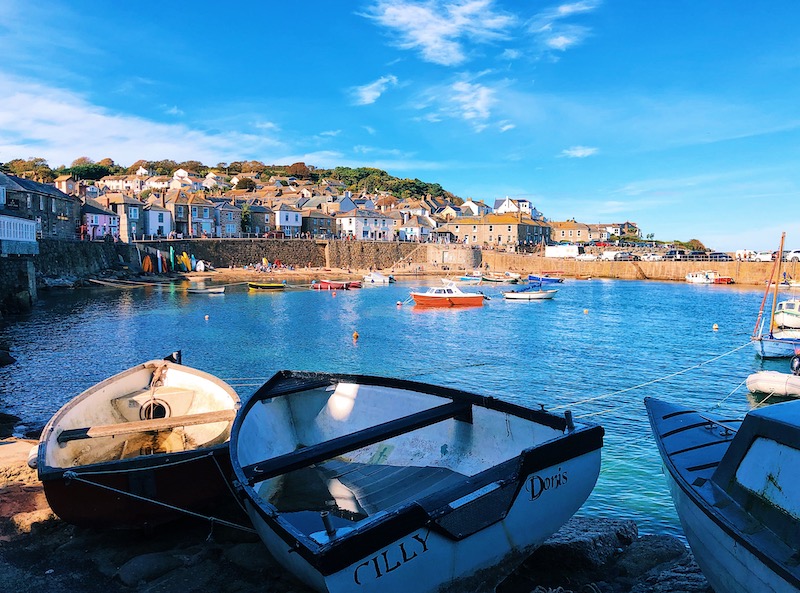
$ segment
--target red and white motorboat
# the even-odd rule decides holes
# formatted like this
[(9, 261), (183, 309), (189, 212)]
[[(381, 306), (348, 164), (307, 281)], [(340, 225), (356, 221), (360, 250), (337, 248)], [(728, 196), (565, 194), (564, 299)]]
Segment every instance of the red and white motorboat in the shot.
[(481, 293), (464, 292), (456, 284), (452, 284), (442, 287), (431, 287), (425, 292), (411, 292), (411, 295), (416, 305), (428, 307), (482, 306), (486, 297)]

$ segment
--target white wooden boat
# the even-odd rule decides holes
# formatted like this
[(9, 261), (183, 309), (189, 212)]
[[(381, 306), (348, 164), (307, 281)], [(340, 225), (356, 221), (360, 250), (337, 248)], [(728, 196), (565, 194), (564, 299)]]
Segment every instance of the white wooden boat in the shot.
[(748, 390), (753, 393), (758, 393), (788, 397), (788, 396), (800, 398), (800, 376), (794, 374), (775, 371), (759, 371), (748, 376), (746, 380), (746, 385)]
[(720, 275), (716, 270), (702, 270), (697, 272), (691, 272), (685, 275), (685, 279), (687, 282), (697, 284), (733, 284), (734, 282), (732, 277)]
[(591, 492), (599, 473), (603, 431), (599, 426), (573, 424), (569, 413), (562, 416), (448, 388), (401, 380), (375, 377), (280, 371), (246, 401), (233, 425), (230, 451), (238, 493), (258, 533), (274, 558), (315, 591), (337, 593), (360, 591), (367, 593), (489, 591), (574, 514)]
[(378, 272), (371, 272), (368, 274), (363, 276), (364, 284), (369, 285), (369, 284), (376, 285), (387, 285), (396, 281), (392, 275), (387, 276)]
[(776, 326), (781, 328), (800, 329), (800, 299), (796, 298), (778, 302), (776, 306), (774, 317)]
[(151, 360), (106, 379), (83, 392), (63, 406), (46, 425), (40, 437), (36, 464), (48, 503), (62, 520), (81, 526), (124, 528), (148, 527), (181, 516), (173, 507), (193, 511), (213, 508), (229, 496), (228, 474), (230, 470), (228, 447), (230, 428), (240, 399), (229, 385), (210, 374), (166, 360)]
[(508, 300), (519, 300), (526, 301), (537, 300), (552, 299), (558, 291), (557, 289), (544, 290), (539, 286), (533, 286), (529, 285), (517, 290), (507, 291), (503, 293), (503, 297)]
[(225, 290), (225, 286), (211, 286), (207, 287), (190, 287), (186, 289), (187, 293), (194, 294), (222, 294)]
[(796, 401), (765, 406), (749, 412), (744, 421), (696, 411), (648, 397), (645, 402), (656, 442), (663, 461), (671, 494), (685, 534), (697, 562), (716, 593), (795, 592), (800, 591), (800, 565), (797, 551), (800, 547), (800, 503), (797, 468), (800, 464), (800, 402)]

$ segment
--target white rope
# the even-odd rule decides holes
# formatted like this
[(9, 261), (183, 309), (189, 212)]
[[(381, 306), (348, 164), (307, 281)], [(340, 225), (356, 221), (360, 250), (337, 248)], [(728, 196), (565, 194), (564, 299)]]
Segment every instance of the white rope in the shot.
[(602, 399), (623, 393), (651, 385), (682, 374), (701, 367), (705, 365), (720, 359), (750, 345), (750, 341), (737, 347), (730, 351), (712, 358), (693, 366), (656, 379), (617, 391), (581, 400), (560, 406), (554, 407), (549, 411), (556, 411), (561, 409), (583, 404)]
[(744, 379), (724, 398), (713, 407), (719, 407), (732, 395), (744, 384), (745, 384), (747, 379)]
[(178, 507), (164, 502), (138, 495), (106, 485), (94, 482), (84, 479), (74, 472), (70, 471), (64, 473), (64, 479), (73, 480), (104, 489), (126, 496), (163, 507), (198, 518), (206, 520), (213, 524), (216, 523), (251, 533), (257, 533), (254, 529), (222, 519), (210, 516), (203, 515), (199, 513)]
[[(76, 472), (72, 469), (69, 473), (74, 476), (81, 475), (108, 475), (122, 473), (131, 473), (139, 471), (148, 471), (153, 468), (145, 466), (144, 467), (115, 470), (87, 471)], [(159, 464), (159, 468), (169, 467), (179, 465), (196, 461), (204, 456), (202, 455), (198, 455), (190, 458), (167, 463)], [(213, 457), (213, 452), (209, 452), (204, 455)]]

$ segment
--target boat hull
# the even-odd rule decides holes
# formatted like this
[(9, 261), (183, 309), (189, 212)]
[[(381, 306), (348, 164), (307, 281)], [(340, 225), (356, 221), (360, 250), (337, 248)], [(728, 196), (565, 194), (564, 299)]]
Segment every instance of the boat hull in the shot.
[(772, 395), (800, 397), (800, 376), (774, 371), (761, 371), (747, 376), (746, 383), (747, 389), (753, 393), (760, 393)]
[[(795, 337), (784, 332), (774, 332), (772, 337), (765, 335), (756, 337), (751, 340), (758, 356), (765, 359), (778, 358), (790, 358), (800, 351), (800, 333)], [(785, 335), (787, 337), (778, 337)]]
[(272, 283), (266, 283), (248, 282), (248, 288), (252, 290), (284, 290), (287, 286), (283, 283), (274, 282)]
[(503, 296), (508, 300), (519, 300), (524, 301), (553, 299), (558, 290), (538, 290), (532, 291), (515, 291), (505, 292)]
[[(492, 591), (540, 545), (572, 517), (590, 494), (599, 475), (600, 449), (591, 453), (548, 467), (524, 476), (517, 488), (517, 495), (505, 518), (458, 542), (423, 522), (409, 524), (402, 534), (361, 556), (344, 568), (329, 574), (324, 574), (291, 549), (275, 528), (274, 519), (248, 502), (246, 508), (253, 525), (273, 557), (311, 588), (322, 593), (350, 593), (355, 590), (367, 593), (407, 593), (411, 582), (415, 593), (472, 593), (478, 591)], [(542, 493), (539, 488), (542, 478), (567, 474), (570, 491), (565, 491), (566, 486)]]
[(563, 277), (558, 277), (542, 275), (529, 275), (527, 279), (531, 282), (552, 283), (563, 283), (564, 279)]
[(484, 295), (480, 294), (474, 295), (460, 295), (438, 296), (433, 296), (422, 293), (410, 293), (416, 305), (422, 307), (482, 307), (484, 303)]

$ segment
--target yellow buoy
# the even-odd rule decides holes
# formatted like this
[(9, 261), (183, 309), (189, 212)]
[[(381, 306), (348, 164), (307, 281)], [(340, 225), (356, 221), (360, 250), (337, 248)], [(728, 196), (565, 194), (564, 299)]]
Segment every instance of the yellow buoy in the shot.
[(584, 314), (588, 314), (588, 309), (584, 309), (583, 312)]
[(354, 331), (352, 335), (352, 337), (354, 341), (358, 340), (359, 336), (359, 335), (357, 331)]
[(712, 327), (713, 332), (718, 330), (718, 326), (715, 322)]

